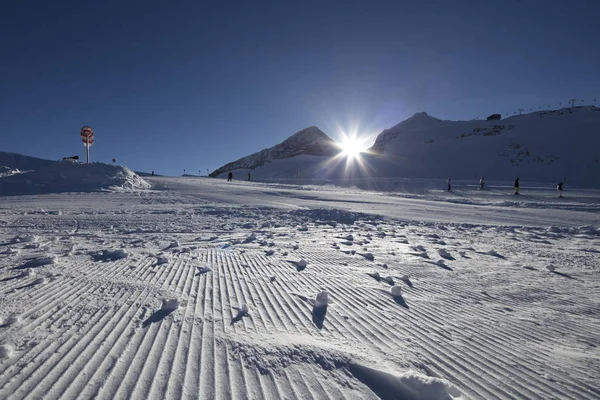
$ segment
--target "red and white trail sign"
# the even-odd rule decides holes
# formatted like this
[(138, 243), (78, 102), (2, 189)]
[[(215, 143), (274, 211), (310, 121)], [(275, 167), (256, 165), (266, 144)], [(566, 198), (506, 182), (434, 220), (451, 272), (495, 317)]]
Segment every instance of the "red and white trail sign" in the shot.
[(89, 148), (93, 145), (94, 141), (94, 133), (91, 127), (87, 126), (85, 126), (81, 128), (80, 134), (83, 143), (86, 148), (86, 163), (89, 163)]

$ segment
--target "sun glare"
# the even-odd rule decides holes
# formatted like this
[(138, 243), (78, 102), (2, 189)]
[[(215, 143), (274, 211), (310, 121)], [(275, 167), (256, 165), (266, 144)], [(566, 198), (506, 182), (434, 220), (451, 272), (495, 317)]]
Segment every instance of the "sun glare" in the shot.
[(354, 138), (347, 138), (341, 145), (343, 153), (349, 157), (354, 158), (358, 157), (360, 153), (364, 150), (363, 145), (359, 141)]

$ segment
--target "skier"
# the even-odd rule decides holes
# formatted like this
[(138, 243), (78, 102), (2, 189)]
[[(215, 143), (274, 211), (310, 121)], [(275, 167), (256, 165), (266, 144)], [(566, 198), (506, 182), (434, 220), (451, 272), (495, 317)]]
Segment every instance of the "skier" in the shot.
[(563, 183), (562, 181), (557, 184), (557, 190), (559, 194), (559, 197), (562, 198), (563, 196), (562, 197), (563, 187)]
[(155, 176), (155, 172), (153, 170), (151, 174), (153, 176)]
[(232, 181), (233, 176), (232, 172), (229, 172), (228, 175), (227, 181), (230, 182)]
[(252, 180), (251, 179), (251, 175), (248, 171), (248, 181)]
[(447, 191), (450, 192), (451, 190), (451, 178), (448, 178), (447, 183)]
[(515, 182), (514, 183), (515, 193), (513, 194), (518, 195), (519, 195), (519, 178), (516, 178)]
[(480, 190), (483, 190), (484, 188), (484, 183), (485, 185), (484, 178), (485, 177), (481, 177), (479, 182), (480, 186)]

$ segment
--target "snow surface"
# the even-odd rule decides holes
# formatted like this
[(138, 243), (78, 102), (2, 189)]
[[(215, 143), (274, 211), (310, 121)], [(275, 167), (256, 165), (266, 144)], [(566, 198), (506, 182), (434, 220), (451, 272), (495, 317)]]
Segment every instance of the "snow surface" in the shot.
[[(332, 184), (387, 191), (412, 191), (416, 184), (427, 190), (444, 188), (446, 178), (453, 178), (453, 187), (478, 186), (479, 178), (485, 177), (486, 187), (506, 186), (508, 192), (515, 178), (520, 177), (521, 190), (528, 191), (531, 187), (542, 186), (556, 193), (556, 184), (562, 180), (567, 191), (574, 187), (600, 188), (600, 157), (597, 150), (600, 146), (600, 108), (589, 106), (537, 112), (508, 118), (498, 121), (442, 121), (423, 113), (419, 113), (389, 129), (384, 130), (378, 137), (369, 154), (363, 154), (362, 166), (345, 158), (289, 151), (287, 158), (257, 162), (255, 154), (244, 158), (244, 162), (232, 162), (211, 174), (222, 179), (233, 169), (234, 179), (246, 180), (249, 172), (253, 181), (310, 184)], [(440, 179), (434, 186), (423, 186), (432, 179)]]
[(600, 190), (571, 189), (562, 200), (540, 188), (516, 198), (505, 187), (482, 191), (465, 186), (452, 193), (424, 189), (438, 181), (413, 181), (411, 192), (389, 193), (323, 186), (273, 184), (202, 178), (147, 177), (154, 190), (45, 194), (5, 197), (0, 202), (0, 398), (265, 399), (395, 399), (514, 399), (599, 399), (600, 364)]

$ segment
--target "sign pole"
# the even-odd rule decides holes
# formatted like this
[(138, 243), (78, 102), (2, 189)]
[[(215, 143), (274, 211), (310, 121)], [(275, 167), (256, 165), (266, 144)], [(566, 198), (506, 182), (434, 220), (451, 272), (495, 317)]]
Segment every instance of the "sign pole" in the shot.
[(85, 126), (81, 128), (81, 130), (80, 135), (82, 139), (84, 145), (86, 149), (86, 164), (90, 164), (89, 153), (89, 149), (94, 142), (94, 133), (91, 127), (87, 126)]

